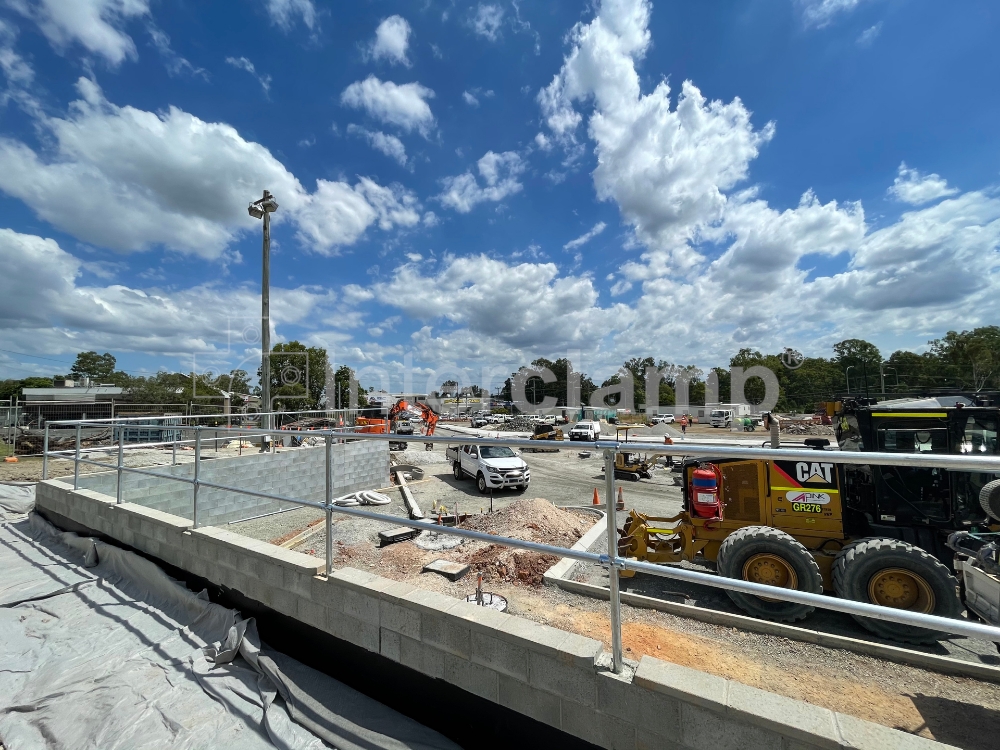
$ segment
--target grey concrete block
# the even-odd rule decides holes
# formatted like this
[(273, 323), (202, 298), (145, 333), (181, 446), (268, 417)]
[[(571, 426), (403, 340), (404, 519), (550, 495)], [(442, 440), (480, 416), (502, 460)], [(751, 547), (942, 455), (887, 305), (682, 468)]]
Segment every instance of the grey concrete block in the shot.
[(494, 702), (498, 702), (498, 674), (490, 668), (472, 663), (466, 659), (445, 653), (444, 658), (444, 679), (450, 683), (470, 693)]
[(345, 614), (359, 620), (376, 626), (380, 626), (380, 602), (378, 598), (352, 589), (344, 589), (339, 610)]
[(473, 662), (479, 664), (490, 667), (499, 672), (526, 683), (528, 679), (528, 652), (525, 648), (491, 636), (474, 629), (471, 633), (471, 657)]
[(731, 717), (744, 719), (748, 722), (780, 733), (785, 736), (832, 750), (840, 748), (840, 736), (835, 717), (832, 711), (808, 703), (747, 686), (731, 680), (728, 688), (727, 703), (728, 713)]
[(509, 616), (494, 635), (499, 638), (524, 647), (531, 651), (542, 653), (557, 658), (564, 658), (559, 649), (559, 645), (565, 641), (568, 634), (564, 631), (515, 616)]
[(672, 696), (683, 702), (691, 703), (722, 712), (726, 703), (729, 681), (720, 677), (656, 659), (648, 656), (643, 656), (633, 679), (634, 684), (656, 692)]
[(391, 631), (383, 627), (380, 632), (380, 652), (383, 656), (399, 663), (400, 659), (401, 635), (397, 632)]
[(418, 611), (398, 605), (384, 599), (380, 603), (380, 623), (381, 627), (417, 640), (421, 640), (421, 616)]
[(659, 733), (678, 737), (679, 727), (679, 703), (674, 697), (648, 690), (608, 672), (598, 672), (597, 677), (597, 707), (601, 712), (620, 719), (631, 721), (639, 726), (655, 727)]
[(373, 624), (356, 619), (345, 614), (327, 610), (328, 632), (341, 639), (375, 653), (380, 653), (380, 629), (377, 624)]
[(444, 653), (431, 646), (400, 635), (400, 663), (423, 674), (435, 678), (444, 678)]
[(636, 750), (636, 730), (634, 724), (603, 714), (588, 707), (563, 699), (561, 705), (562, 731), (609, 750)]
[(302, 572), (293, 568), (285, 567), (283, 571), (284, 588), (289, 591), (304, 599), (311, 599), (312, 591), (312, 580), (314, 576), (314, 572)]
[(576, 703), (593, 708), (597, 702), (596, 670), (571, 666), (552, 657), (537, 653), (528, 652), (528, 682), (532, 686), (570, 700)]
[(699, 750), (771, 750), (781, 747), (782, 739), (779, 734), (743, 721), (729, 719), (722, 713), (684, 702), (680, 702), (680, 713), (681, 737), (684, 745)]
[(498, 700), (499, 704), (553, 727), (560, 728), (561, 724), (561, 699), (557, 696), (532, 687), (519, 680), (500, 674), (498, 678)]
[(300, 601), (309, 601), (281, 587), (274, 587), (272, 595), (272, 608), (281, 613), (293, 617), (298, 617), (298, 605)]
[(421, 614), (421, 641), (426, 644), (468, 660), (471, 656), (471, 632), (469, 627), (456, 618), (445, 615), (433, 615), (425, 612)]
[(931, 740), (836, 712), (835, 716), (845, 747), (860, 750), (930, 750), (934, 748), (951, 747)]
[(449, 612), (456, 603), (456, 599), (439, 593), (418, 588), (402, 597), (408, 603), (403, 606), (411, 606), (423, 613), (434, 615), (443, 615)]

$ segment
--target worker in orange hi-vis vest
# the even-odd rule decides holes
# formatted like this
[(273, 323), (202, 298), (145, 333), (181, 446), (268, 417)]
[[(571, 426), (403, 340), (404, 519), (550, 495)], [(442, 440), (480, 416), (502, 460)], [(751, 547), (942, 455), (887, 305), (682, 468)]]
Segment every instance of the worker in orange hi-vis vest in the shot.
[(682, 415), (680, 419), (680, 424), (682, 435), (686, 435), (686, 429), (688, 425), (688, 420), (687, 415)]

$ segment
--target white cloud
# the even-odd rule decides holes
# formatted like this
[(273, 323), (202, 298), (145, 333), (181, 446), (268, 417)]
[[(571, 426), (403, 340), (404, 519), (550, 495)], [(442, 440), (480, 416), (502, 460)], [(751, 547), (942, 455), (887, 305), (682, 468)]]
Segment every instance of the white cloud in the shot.
[(821, 28), (827, 26), (839, 14), (848, 13), (853, 10), (860, 4), (861, 0), (796, 0), (801, 12), (804, 25), (808, 28)]
[(103, 57), (111, 66), (117, 66), (126, 59), (136, 59), (137, 53), (133, 39), (122, 29), (129, 21), (150, 15), (149, 0), (10, 0), (9, 5), (26, 17), (32, 19), (56, 50), (64, 50), (74, 43), (78, 43), (91, 53)]
[(353, 124), (348, 125), (347, 132), (365, 138), (374, 149), (395, 160), (402, 166), (407, 166), (407, 159), (405, 147), (401, 140), (395, 136), (378, 131), (372, 131)]
[(947, 185), (947, 181), (937, 174), (921, 175), (918, 170), (908, 168), (903, 161), (899, 166), (898, 174), (888, 192), (892, 196), (901, 201), (913, 205), (919, 205), (943, 197), (954, 195), (959, 191), (955, 188), (951, 188)]
[(204, 80), (208, 80), (208, 73), (202, 68), (196, 67), (185, 58), (177, 54), (170, 45), (170, 37), (156, 26), (149, 24), (146, 29), (150, 35), (153, 45), (163, 58), (166, 69), (171, 76), (185, 73), (202, 77)]
[(496, 95), (493, 90), (484, 90), (480, 87), (475, 87), (468, 90), (463, 91), (462, 97), (466, 104), (473, 107), (478, 107), (480, 103), (479, 98), (481, 96), (488, 99), (492, 98)]
[(871, 46), (879, 35), (881, 31), (883, 23), (880, 20), (879, 22), (863, 31), (858, 37), (856, 41), (857, 44), (862, 47), (867, 47)]
[(479, 107), (479, 101), (475, 95), (466, 90), (462, 95), (464, 101), (469, 105), (475, 107)]
[(409, 67), (410, 63), (407, 57), (407, 53), (411, 28), (407, 20), (397, 14), (383, 20), (376, 29), (376, 36), (369, 48), (369, 53), (373, 59), (378, 60), (385, 59), (392, 63), (402, 64)]
[(471, 171), (443, 179), (444, 191), (437, 197), (444, 205), (462, 213), (469, 213), (476, 204), (486, 201), (496, 202), (520, 191), (523, 187), (517, 178), (525, 170), (525, 164), (516, 152), (509, 151), (498, 154), (489, 150), (477, 163), (478, 173), (486, 185), (481, 187), (475, 175)]
[(505, 11), (499, 5), (479, 3), (471, 20), (472, 29), (476, 34), (495, 42), (499, 37)]
[(265, 0), (265, 6), (273, 24), (279, 26), (282, 30), (287, 31), (295, 24), (296, 19), (301, 19), (303, 23), (308, 29), (312, 30), (316, 27), (317, 13), (313, 0)]
[(18, 29), (0, 19), (0, 68), (11, 85), (24, 87), (30, 85), (34, 78), (34, 71), (30, 64), (14, 49)]
[[(83, 263), (63, 249), (53, 240), (0, 228), (0, 263), (6, 271), (0, 278), (0, 324), (4, 327), (7, 344), (23, 352), (38, 352), (50, 357), (89, 349), (140, 352), (198, 358), (205, 364), (229, 357), (236, 367), (246, 343), (239, 337), (244, 325), (233, 321), (259, 322), (259, 288), (208, 283), (181, 290), (136, 289), (121, 285), (95, 286), (80, 284)], [(272, 284), (272, 323), (274, 327), (303, 323), (327, 309), (336, 299), (329, 290), (311, 287), (287, 289)], [(240, 345), (239, 351), (227, 350), (229, 344)]]
[(272, 79), (270, 75), (258, 74), (254, 65), (249, 59), (244, 56), (237, 58), (231, 56), (226, 58), (226, 63), (238, 69), (244, 70), (252, 75), (259, 82), (266, 96), (269, 94), (270, 86)]
[(427, 100), (434, 98), (434, 91), (415, 82), (399, 85), (389, 81), (383, 82), (373, 75), (362, 81), (352, 83), (341, 93), (341, 104), (357, 109), (363, 109), (370, 115), (383, 122), (397, 126), (408, 132), (415, 129), (427, 138), (433, 129), (435, 121)]
[[(502, 350), (526, 352), (545, 351), (550, 353), (572, 345), (592, 344), (612, 330), (625, 324), (634, 317), (628, 309), (620, 306), (604, 309), (597, 306), (598, 295), (590, 278), (583, 276), (560, 277), (554, 263), (509, 264), (480, 255), (453, 259), (432, 276), (423, 275), (415, 264), (409, 263), (397, 268), (390, 281), (373, 286), (377, 297), (398, 308), (407, 316), (423, 321), (445, 320), (453, 326), (464, 326), (469, 334), (447, 335), (448, 347), (472, 345), (487, 362), (503, 361)], [(501, 342), (498, 351), (491, 351), (492, 341)]]
[(604, 221), (596, 223), (592, 229), (580, 236), (566, 243), (563, 247), (564, 250), (575, 250), (588, 242), (595, 237), (602, 233), (606, 229), (606, 224)]
[(569, 149), (576, 145), (576, 129), (583, 118), (574, 105), (593, 101), (594, 109), (589, 119), (589, 135), (595, 141), (598, 166), (592, 174), (598, 198), (616, 201), (626, 221), (633, 225), (640, 241), (686, 265), (694, 261), (687, 244), (698, 232), (722, 218), (727, 192), (747, 177), (749, 164), (775, 132), (772, 124), (756, 131), (750, 121), (750, 113), (738, 98), (729, 103), (707, 100), (692, 82), (684, 81), (675, 108), (671, 107), (669, 83), (662, 81), (648, 94), (642, 94), (635, 62), (643, 57), (649, 45), (649, 4), (640, 0), (605, 2), (591, 24), (577, 24), (569, 35), (574, 46), (554, 80), (539, 93), (539, 103), (553, 136)]
[(415, 226), (420, 220), (419, 205), (411, 194), (397, 187), (387, 189), (363, 177), (353, 186), (319, 179), (315, 193), (308, 193), (294, 176), (261, 145), (244, 140), (235, 129), (225, 123), (209, 123), (174, 107), (161, 114), (111, 104), (92, 80), (82, 78), (76, 83), (82, 99), (72, 103), (67, 118), (46, 117), (37, 123), (53, 146), (44, 155), (13, 139), (0, 137), (0, 190), (25, 202), (39, 217), (83, 241), (118, 251), (142, 250), (157, 244), (210, 258), (219, 258), (236, 235), (260, 225), (247, 215), (246, 206), (265, 186), (276, 195), (281, 207), (274, 220), (297, 222), (300, 240), (323, 254), (358, 240), (372, 223), (383, 229)]

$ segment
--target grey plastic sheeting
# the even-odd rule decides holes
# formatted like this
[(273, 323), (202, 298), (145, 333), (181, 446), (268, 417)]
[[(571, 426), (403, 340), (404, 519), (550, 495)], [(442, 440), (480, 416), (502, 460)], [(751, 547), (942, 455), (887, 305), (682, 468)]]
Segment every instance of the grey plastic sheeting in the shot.
[(0, 521), (12, 519), (26, 514), (34, 508), (35, 496), (35, 485), (16, 485), (0, 483)]
[(253, 619), (241, 619), (239, 613), (209, 602), (205, 592), (195, 595), (145, 558), (100, 541), (60, 531), (33, 512), (26, 520), (0, 524), (0, 743), (8, 750), (43, 748), (178, 748), (280, 748), (290, 750), (331, 747), (347, 750), (454, 750), (458, 746), (437, 733), (325, 675), (260, 644)]

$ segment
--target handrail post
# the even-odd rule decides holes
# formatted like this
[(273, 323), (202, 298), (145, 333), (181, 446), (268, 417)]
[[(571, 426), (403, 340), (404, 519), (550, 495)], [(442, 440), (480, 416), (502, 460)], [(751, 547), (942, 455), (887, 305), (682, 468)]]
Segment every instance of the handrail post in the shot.
[(195, 439), (195, 450), (193, 480), (193, 497), (192, 524), (193, 528), (198, 528), (198, 502), (200, 470), (201, 444), (201, 425), (195, 427), (196, 432)]
[(172, 465), (177, 465), (177, 443), (176, 438), (172, 445)]
[(43, 481), (48, 479), (49, 442), (49, 425), (47, 420), (44, 429), (43, 458), (42, 477)]
[(623, 670), (621, 620), (619, 583), (617, 535), (617, 529), (615, 503), (615, 450), (606, 450), (604, 454), (605, 462), (606, 488), (607, 553), (610, 561), (608, 569), (611, 616), (612, 655), (613, 659), (612, 669), (615, 674), (621, 674)]
[(120, 426), (118, 433), (118, 450), (117, 473), (117, 479), (116, 498), (117, 504), (121, 504), (123, 493), (122, 483), (123, 473), (123, 458), (124, 430)]
[(74, 480), (73, 484), (74, 490), (79, 490), (79, 474), (81, 447), (81, 425), (77, 423), (75, 434), (75, 447), (74, 470)]
[(332, 518), (333, 514), (332, 507), (333, 484), (332, 467), (332, 434), (328, 433), (325, 437), (325, 470), (326, 538), (325, 550), (326, 556), (326, 576), (330, 576), (332, 572), (332, 556), (333, 552), (332, 531)]

